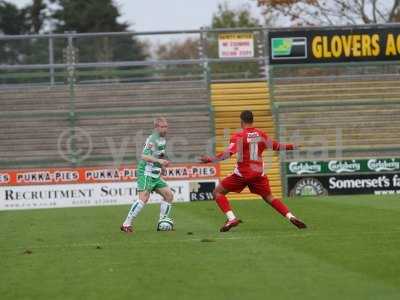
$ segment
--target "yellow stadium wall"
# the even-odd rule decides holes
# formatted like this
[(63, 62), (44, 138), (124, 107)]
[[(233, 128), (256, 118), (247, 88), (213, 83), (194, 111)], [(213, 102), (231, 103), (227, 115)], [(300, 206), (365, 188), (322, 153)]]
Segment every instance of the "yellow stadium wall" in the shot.
[[(275, 128), (272, 115), (268, 87), (267, 82), (232, 83), (216, 83), (211, 85), (211, 101), (214, 109), (216, 138), (216, 151), (219, 152), (224, 150), (228, 144), (230, 135), (240, 129), (240, 121), (239, 116), (241, 111), (247, 109), (253, 111), (255, 119), (255, 127), (265, 131), (273, 138), (275, 135)], [(277, 152), (272, 153), (268, 150), (264, 155), (264, 160), (272, 191), (275, 196), (282, 197), (282, 190), (280, 170), (279, 155)], [(221, 169), (221, 178), (232, 173), (236, 162), (236, 156), (220, 163)], [(233, 193), (229, 194), (229, 199), (258, 199), (258, 196), (250, 194), (247, 188), (240, 194)]]

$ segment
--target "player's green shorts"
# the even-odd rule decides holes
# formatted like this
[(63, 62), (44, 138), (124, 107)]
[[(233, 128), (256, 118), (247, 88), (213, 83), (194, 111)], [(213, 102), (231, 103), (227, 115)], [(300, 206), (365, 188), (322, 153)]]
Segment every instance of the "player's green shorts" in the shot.
[(168, 187), (167, 183), (162, 179), (160, 177), (156, 178), (154, 178), (150, 176), (143, 175), (139, 175), (137, 181), (137, 185), (138, 191), (147, 191), (151, 192), (157, 189), (162, 189), (160, 188)]

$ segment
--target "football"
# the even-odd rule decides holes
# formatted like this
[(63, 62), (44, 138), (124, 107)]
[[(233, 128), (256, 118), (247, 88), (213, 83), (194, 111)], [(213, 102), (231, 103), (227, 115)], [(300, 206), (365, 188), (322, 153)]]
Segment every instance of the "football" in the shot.
[(174, 230), (174, 224), (172, 219), (168, 218), (163, 218), (158, 221), (157, 227), (157, 231), (170, 231)]

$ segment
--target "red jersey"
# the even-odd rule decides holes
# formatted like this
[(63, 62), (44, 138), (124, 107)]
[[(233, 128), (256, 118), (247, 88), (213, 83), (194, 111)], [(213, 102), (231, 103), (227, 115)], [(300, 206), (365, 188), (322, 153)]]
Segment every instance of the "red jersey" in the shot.
[(295, 145), (289, 144), (281, 144), (273, 140), (264, 132), (256, 128), (246, 128), (241, 131), (232, 135), (228, 149), (222, 153), (218, 154), (217, 157), (221, 158), (227, 155), (229, 150), (229, 156), (237, 153), (237, 161), (234, 173), (239, 176), (247, 178), (262, 176), (264, 175), (264, 165), (262, 155), (265, 149), (272, 149), (276, 151), (283, 150), (293, 150)]

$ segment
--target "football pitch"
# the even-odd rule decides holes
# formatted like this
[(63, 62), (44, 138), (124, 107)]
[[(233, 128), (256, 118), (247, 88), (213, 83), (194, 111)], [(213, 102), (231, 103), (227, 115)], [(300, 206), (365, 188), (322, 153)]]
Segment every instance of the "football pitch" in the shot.
[(174, 205), (175, 232), (155, 232), (160, 205), (150, 205), (143, 210), (136, 223), (136, 234), (128, 235), (119, 232), (119, 226), (128, 210), (128, 206), (0, 212), (0, 299), (158, 299), (221, 299), (400, 299), (400, 198), (395, 196), (376, 197), (372, 196), (356, 197), (309, 198), (286, 200), (289, 208), (309, 225), (308, 229), (300, 231), (290, 224), (262, 201), (231, 201), (237, 214), (245, 222), (227, 234), (217, 232), (225, 219), (214, 202), (199, 202)]

